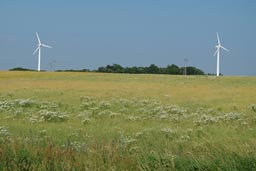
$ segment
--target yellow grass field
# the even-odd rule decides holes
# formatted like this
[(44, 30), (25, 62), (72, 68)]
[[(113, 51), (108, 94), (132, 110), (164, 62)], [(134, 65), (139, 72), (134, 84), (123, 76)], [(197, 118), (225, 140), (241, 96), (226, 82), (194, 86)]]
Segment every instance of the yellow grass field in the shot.
[(256, 170), (256, 77), (233, 77), (191, 76), (151, 75), (85, 73), (45, 72), (16, 72), (0, 71), (0, 170), (214, 170)]
[(188, 76), (150, 75), (108, 74), (92, 73), (48, 73), (26, 72), (0, 72), (0, 93), (3, 95), (10, 94), (17, 98), (34, 98), (42, 100), (60, 100), (69, 103), (75, 103), (79, 101), (80, 97), (85, 96), (94, 96), (92, 97), (107, 99), (120, 97), (129, 98), (147, 98), (160, 100), (164, 102), (168, 102), (184, 106), (205, 107), (214, 107), (222, 108), (226, 110), (232, 110), (236, 108), (241, 110), (256, 102), (256, 77), (218, 77), (220, 78), (204, 76)]

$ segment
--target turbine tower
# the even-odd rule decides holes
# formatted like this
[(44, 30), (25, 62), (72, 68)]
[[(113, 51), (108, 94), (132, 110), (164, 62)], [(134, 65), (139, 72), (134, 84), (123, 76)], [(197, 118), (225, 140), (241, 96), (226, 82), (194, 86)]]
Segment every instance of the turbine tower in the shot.
[(41, 69), (41, 47), (43, 47), (52, 48), (52, 47), (41, 43), (38, 33), (36, 31), (36, 34), (38, 42), (38, 46), (34, 52), (33, 51), (33, 56), (38, 50), (38, 73)]
[(229, 50), (222, 46), (220, 42), (220, 39), (217, 31), (217, 35), (218, 45), (215, 46), (216, 50), (217, 49), (213, 56), (217, 55), (217, 67), (216, 71), (217, 69), (216, 74), (218, 78), (220, 72), (219, 71), (220, 66), (219, 68), (220, 58), (220, 49), (222, 49), (229, 52)]

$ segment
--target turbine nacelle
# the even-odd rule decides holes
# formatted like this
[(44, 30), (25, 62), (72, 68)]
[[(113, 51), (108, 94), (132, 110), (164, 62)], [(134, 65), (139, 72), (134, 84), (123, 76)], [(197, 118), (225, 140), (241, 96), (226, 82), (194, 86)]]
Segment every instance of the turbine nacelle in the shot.
[(222, 46), (219, 45), (216, 45), (215, 48), (218, 49)]

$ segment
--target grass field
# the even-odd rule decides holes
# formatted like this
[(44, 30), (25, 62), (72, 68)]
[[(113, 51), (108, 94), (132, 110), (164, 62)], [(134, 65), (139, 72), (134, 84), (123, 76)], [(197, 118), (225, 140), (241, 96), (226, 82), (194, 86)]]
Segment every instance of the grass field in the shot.
[(89, 73), (7, 72), (1, 71), (0, 76), (0, 170), (121, 170), (246, 170), (256, 170), (256, 77), (222, 77), (218, 78), (205, 76), (190, 76), (148, 75), (111, 74)]

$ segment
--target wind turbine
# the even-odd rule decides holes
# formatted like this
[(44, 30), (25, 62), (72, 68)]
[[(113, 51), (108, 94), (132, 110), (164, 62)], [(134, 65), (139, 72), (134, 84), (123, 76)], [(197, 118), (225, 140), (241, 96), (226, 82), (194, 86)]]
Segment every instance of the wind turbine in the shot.
[(40, 65), (41, 61), (41, 47), (43, 47), (52, 48), (52, 47), (41, 43), (38, 33), (36, 31), (36, 34), (38, 42), (38, 46), (34, 52), (33, 51), (33, 56), (38, 50), (38, 71), (40, 71), (41, 63)]
[(229, 50), (222, 46), (220, 42), (220, 39), (217, 31), (217, 35), (218, 45), (215, 46), (216, 50), (217, 49), (213, 56), (217, 55), (217, 70), (216, 68), (217, 72), (216, 70), (216, 75), (219, 76), (219, 69), (220, 55), (220, 49), (222, 49), (229, 52)]

